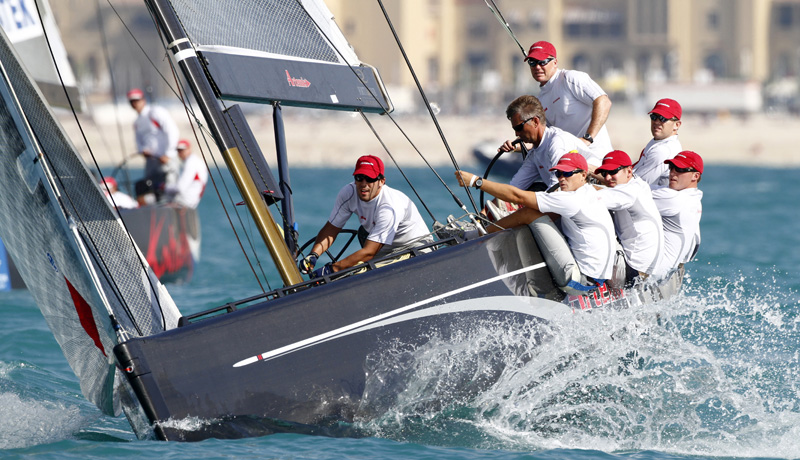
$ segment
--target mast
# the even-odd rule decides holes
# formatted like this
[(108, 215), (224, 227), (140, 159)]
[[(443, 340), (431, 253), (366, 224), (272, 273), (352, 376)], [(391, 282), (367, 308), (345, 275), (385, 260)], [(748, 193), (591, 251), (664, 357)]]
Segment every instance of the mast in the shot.
[(153, 13), (168, 42), (168, 49), (184, 74), (197, 101), (215, 140), (263, 239), (268, 248), (285, 285), (297, 284), (303, 281), (293, 258), (284, 242), (279, 229), (258, 189), (249, 174), (233, 136), (224, 120), (224, 116), (219, 108), (216, 96), (206, 77), (199, 59), (177, 17), (167, 0), (143, 0)]

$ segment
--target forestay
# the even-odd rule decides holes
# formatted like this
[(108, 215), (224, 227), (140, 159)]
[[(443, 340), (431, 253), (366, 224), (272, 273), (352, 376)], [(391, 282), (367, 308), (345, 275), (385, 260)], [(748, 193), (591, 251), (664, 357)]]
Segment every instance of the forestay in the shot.
[(128, 235), (91, 175), (19, 61), (5, 34), (0, 32), (0, 179), (0, 234), (74, 372), (79, 378), (83, 395), (107, 414), (119, 414), (119, 397), (114, 390), (116, 369), (112, 349), (118, 342), (110, 315), (114, 315), (125, 332), (131, 335), (147, 336), (175, 326), (180, 315), (172, 300), (163, 288)]
[(374, 112), (391, 111), (391, 106), (376, 70), (360, 62), (334, 21), (331, 13), (321, 0), (173, 0), (171, 4), (194, 48), (202, 57), (221, 97), (225, 99), (267, 103), (279, 100), (282, 104), (342, 110), (362, 110)]

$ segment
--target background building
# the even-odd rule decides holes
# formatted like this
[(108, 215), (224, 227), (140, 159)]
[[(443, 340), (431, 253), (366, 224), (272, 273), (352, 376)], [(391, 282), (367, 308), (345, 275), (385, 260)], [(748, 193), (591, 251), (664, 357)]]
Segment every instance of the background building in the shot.
[[(653, 97), (669, 95), (697, 104), (698, 112), (713, 107), (729, 111), (794, 110), (798, 105), (798, 76), (800, 72), (800, 0), (494, 0), (524, 49), (537, 40), (549, 40), (557, 47), (560, 67), (587, 71), (615, 100), (648, 105)], [(520, 49), (482, 0), (384, 0), (384, 5), (418, 77), (430, 99), (450, 114), (492, 112), (519, 94), (537, 92)], [(94, 3), (83, 0), (61, 0), (51, 3), (76, 73), (87, 88), (108, 94), (109, 81), (104, 49), (100, 45), (98, 18), (102, 16), (119, 95), (130, 86), (145, 86), (156, 96), (167, 94), (166, 86), (137, 45), (131, 45), (130, 32), (154, 62), (167, 72), (162, 45), (152, 35), (153, 23), (141, 0), (113, 0), (114, 10), (105, 2)], [(362, 60), (378, 67), (399, 110), (418, 111), (420, 104), (412, 78), (376, 0), (327, 0), (328, 6)], [(118, 17), (125, 19), (127, 30)]]

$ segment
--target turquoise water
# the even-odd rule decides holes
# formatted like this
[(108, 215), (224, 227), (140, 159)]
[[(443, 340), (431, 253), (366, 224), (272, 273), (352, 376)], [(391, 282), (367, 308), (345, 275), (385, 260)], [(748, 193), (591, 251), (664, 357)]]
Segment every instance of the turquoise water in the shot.
[[(551, 459), (800, 458), (800, 318), (800, 239), (798, 211), (800, 188), (791, 186), (798, 171), (709, 166), (700, 187), (704, 190), (703, 242), (697, 260), (688, 267), (685, 290), (677, 298), (641, 309), (577, 315), (571, 323), (558, 329), (554, 339), (537, 347), (495, 329), (467, 342), (433, 343), (422, 351), (425, 365), (410, 370), (408, 390), (380, 418), (356, 424), (360, 438), (332, 438), (287, 434), (240, 440), (212, 440), (191, 444), (137, 441), (125, 419), (104, 416), (81, 396), (78, 384), (27, 291), (0, 292), (0, 457), (90, 458), (150, 457), (156, 458), (405, 459)], [(200, 209), (203, 228), (202, 258), (191, 284), (168, 287), (183, 313), (191, 313), (260, 292), (210, 185)], [(312, 237), (327, 218), (334, 197), (350, 170), (306, 170), (292, 172), (302, 241)], [(472, 399), (459, 398), (446, 387), (447, 377), (488, 356), (513, 363), (492, 388)], [(406, 171), (438, 219), (460, 212), (427, 170)], [(257, 273), (266, 272), (275, 288), (278, 282), (267, 261), (265, 250), (256, 244), (259, 257), (249, 259)], [(511, 362), (521, 349), (535, 357), (525, 364)], [(431, 397), (451, 397), (441, 408), (423, 403)], [(398, 173), (389, 175), (389, 184), (406, 190)], [(253, 235), (252, 224), (243, 219), (243, 228)], [(443, 173), (452, 188), (451, 173)]]

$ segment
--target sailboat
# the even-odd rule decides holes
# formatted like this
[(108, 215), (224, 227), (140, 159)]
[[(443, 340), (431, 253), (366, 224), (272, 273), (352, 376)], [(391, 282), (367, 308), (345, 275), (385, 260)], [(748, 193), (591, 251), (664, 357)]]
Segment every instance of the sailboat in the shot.
[[(47, 0), (20, 0), (14, 6), (8, 5), (0, 8), (0, 24), (49, 105), (79, 112), (86, 110), (86, 105), (68, 59), (56, 21)], [(119, 209), (121, 216), (134, 240), (161, 281), (167, 283), (184, 283), (190, 281), (196, 264), (200, 257), (200, 226), (197, 211), (183, 206), (154, 204), (131, 209)], [(13, 259), (6, 257), (4, 247), (0, 256), (0, 290), (26, 287), (20, 278)], [(128, 163), (123, 159), (123, 164), (113, 170), (119, 172)]]
[[(75, 374), (80, 378), (82, 394), (106, 415), (125, 414), (138, 437), (191, 442), (212, 437), (233, 438), (287, 431), (329, 434), (342, 424), (376, 414), (397, 388), (376, 377), (374, 364), (389, 350), (422, 348), (433, 337), (467, 336), (477, 326), (516, 327), (529, 336), (539, 336), (538, 326), (568, 321), (575, 313), (601, 306), (633, 306), (671, 296), (680, 288), (682, 273), (635, 293), (603, 291), (570, 297), (554, 284), (553, 277), (528, 227), (510, 229), (467, 241), (445, 232), (427, 246), (410, 248), (322, 278), (304, 280), (297, 269), (295, 255), (302, 252), (294, 232), (291, 192), (281, 107), (289, 105), (376, 114), (390, 113), (391, 104), (377, 70), (358, 60), (321, 0), (284, 1), (146, 0), (175, 64), (183, 74), (244, 201), (272, 257), (284, 286), (189, 316), (183, 316), (91, 176), (4, 35), (0, 48), (0, 188), (0, 233)], [(264, 102), (273, 106), (279, 181), (275, 180), (239, 106), (231, 101)], [(492, 382), (490, 376), (463, 384), (464, 391), (478, 391)], [(209, 17), (223, 23), (235, 16), (236, 28), (207, 28)], [(281, 224), (274, 219), (268, 205), (280, 206)]]

